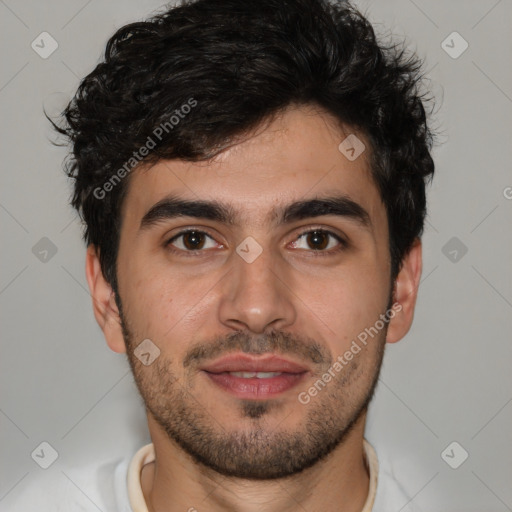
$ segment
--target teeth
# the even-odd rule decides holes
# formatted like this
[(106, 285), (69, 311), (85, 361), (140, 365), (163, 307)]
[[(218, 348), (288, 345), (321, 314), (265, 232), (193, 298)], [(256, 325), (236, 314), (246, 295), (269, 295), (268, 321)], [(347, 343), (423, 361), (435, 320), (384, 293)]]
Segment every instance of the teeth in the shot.
[(274, 377), (279, 375), (283, 372), (229, 372), (229, 374), (237, 377), (246, 378), (254, 378), (254, 377), (262, 379)]

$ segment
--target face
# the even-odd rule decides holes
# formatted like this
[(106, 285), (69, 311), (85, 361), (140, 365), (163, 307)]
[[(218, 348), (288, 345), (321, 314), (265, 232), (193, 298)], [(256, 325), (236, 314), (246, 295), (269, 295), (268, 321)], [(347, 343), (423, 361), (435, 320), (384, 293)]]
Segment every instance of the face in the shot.
[[(377, 379), (386, 338), (386, 327), (381, 320), (391, 304), (389, 240), (385, 208), (370, 176), (366, 150), (352, 162), (337, 147), (353, 130), (340, 128), (329, 114), (309, 107), (289, 108), (269, 125), (207, 162), (162, 161), (149, 169), (133, 171), (123, 207), (118, 264), (119, 295), (122, 302), (122, 333), (109, 333), (109, 344), (121, 351), (114, 338), (123, 339), (132, 370), (151, 419), (175, 446), (179, 446), (197, 461), (223, 474), (249, 478), (274, 478), (294, 474), (320, 460), (339, 444), (367, 406)], [(141, 359), (136, 356), (138, 344), (147, 339), (144, 354)], [(371, 328), (372, 335), (363, 344), (361, 334)], [(189, 205), (178, 201), (208, 202)], [(357, 137), (369, 147), (362, 135)]]

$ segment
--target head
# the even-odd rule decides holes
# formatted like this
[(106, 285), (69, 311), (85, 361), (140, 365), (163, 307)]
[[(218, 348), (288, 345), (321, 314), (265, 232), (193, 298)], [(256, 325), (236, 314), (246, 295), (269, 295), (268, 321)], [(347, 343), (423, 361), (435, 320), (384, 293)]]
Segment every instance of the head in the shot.
[[(421, 269), (421, 237), (426, 209), (425, 186), (435, 170), (430, 153), (433, 135), (427, 124), (424, 95), (420, 95), (421, 62), (398, 44), (381, 45), (368, 21), (351, 5), (318, 0), (200, 0), (172, 8), (148, 20), (120, 28), (108, 42), (104, 59), (83, 81), (64, 113), (65, 123), (55, 128), (70, 139), (74, 149), (65, 169), (74, 182), (72, 202), (84, 221), (84, 239), (88, 247), (87, 272), (96, 317), (112, 350), (126, 352), (152, 427), (198, 462), (224, 474), (253, 478), (273, 478), (294, 474), (327, 456), (362, 419), (377, 384), (385, 343), (401, 340), (411, 325)], [(264, 358), (274, 353), (301, 367), (295, 384), (281, 393), (251, 397), (227, 391), (208, 370), (220, 358), (234, 353)], [(137, 347), (151, 355), (143, 362)]]

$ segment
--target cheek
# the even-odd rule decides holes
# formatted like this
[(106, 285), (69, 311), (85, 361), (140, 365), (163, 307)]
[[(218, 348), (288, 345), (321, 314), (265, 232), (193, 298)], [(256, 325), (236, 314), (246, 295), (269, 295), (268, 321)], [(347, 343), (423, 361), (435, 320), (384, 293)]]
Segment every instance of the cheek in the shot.
[(353, 269), (339, 272), (336, 278), (329, 279), (323, 287), (304, 286), (303, 292), (308, 309), (313, 313), (313, 317), (321, 322), (316, 325), (324, 325), (323, 331), (326, 340), (330, 340), (331, 350), (337, 354), (342, 353), (351, 342), (356, 337), (367, 328), (373, 326), (381, 314), (385, 312), (388, 302), (389, 282), (382, 277), (375, 269), (368, 268), (359, 270)]
[(219, 277), (212, 274), (194, 277), (184, 276), (182, 272), (171, 269), (169, 265), (163, 266), (154, 263), (150, 265), (138, 265), (134, 262), (125, 270), (130, 278), (126, 280), (126, 285), (123, 299), (129, 306), (129, 320), (139, 333), (151, 339), (166, 341), (176, 338), (190, 340), (196, 338), (202, 324), (206, 321), (208, 314), (211, 316), (215, 298), (213, 293), (208, 293), (214, 286)]

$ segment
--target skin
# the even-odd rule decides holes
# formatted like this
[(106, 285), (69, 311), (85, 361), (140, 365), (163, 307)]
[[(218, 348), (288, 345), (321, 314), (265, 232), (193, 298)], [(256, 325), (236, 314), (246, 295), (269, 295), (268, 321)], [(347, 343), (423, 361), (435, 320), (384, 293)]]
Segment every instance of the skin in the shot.
[[(300, 504), (306, 511), (360, 511), (368, 495), (369, 475), (363, 459), (363, 438), (367, 406), (378, 378), (385, 344), (399, 341), (411, 327), (422, 265), (421, 244), (418, 239), (405, 257), (396, 281), (391, 284), (389, 245), (386, 211), (368, 169), (368, 142), (359, 134), (367, 150), (351, 162), (337, 148), (352, 130), (340, 126), (331, 115), (311, 105), (289, 108), (270, 123), (207, 162), (162, 161), (148, 169), (133, 170), (123, 208), (118, 264), (119, 295), (122, 301), (121, 317), (111, 288), (102, 275), (95, 246), (87, 250), (86, 272), (96, 318), (112, 351), (126, 353), (147, 408), (148, 424), (157, 460), (144, 466), (140, 478), (149, 511), (168, 512), (195, 509), (213, 511), (293, 511)], [(298, 386), (268, 400), (242, 400), (217, 387), (199, 370), (200, 363), (243, 350), (252, 354), (273, 352), (309, 367), (307, 378)], [(372, 226), (366, 230), (354, 219), (332, 215), (304, 219), (285, 225), (272, 224), (267, 217), (271, 208), (298, 200), (324, 197), (334, 192), (348, 196), (368, 212)], [(209, 199), (231, 204), (237, 213), (237, 225), (186, 217), (164, 220), (140, 232), (140, 220), (153, 205), (171, 193), (187, 199)], [(401, 304), (401, 311), (307, 404), (299, 403), (298, 394), (309, 389), (364, 329), (374, 325), (392, 300)], [(182, 229), (191, 227), (208, 232), (201, 255), (187, 255), (184, 237), (173, 242), (174, 254), (165, 243)], [(327, 237), (323, 258), (306, 234), (316, 227), (341, 235), (350, 243), (337, 253), (337, 240)], [(147, 367), (132, 352), (147, 337), (160, 349), (160, 355)], [(235, 248), (250, 235), (263, 250), (251, 264), (240, 257)], [(187, 357), (200, 346), (207, 356), (184, 366)]]

